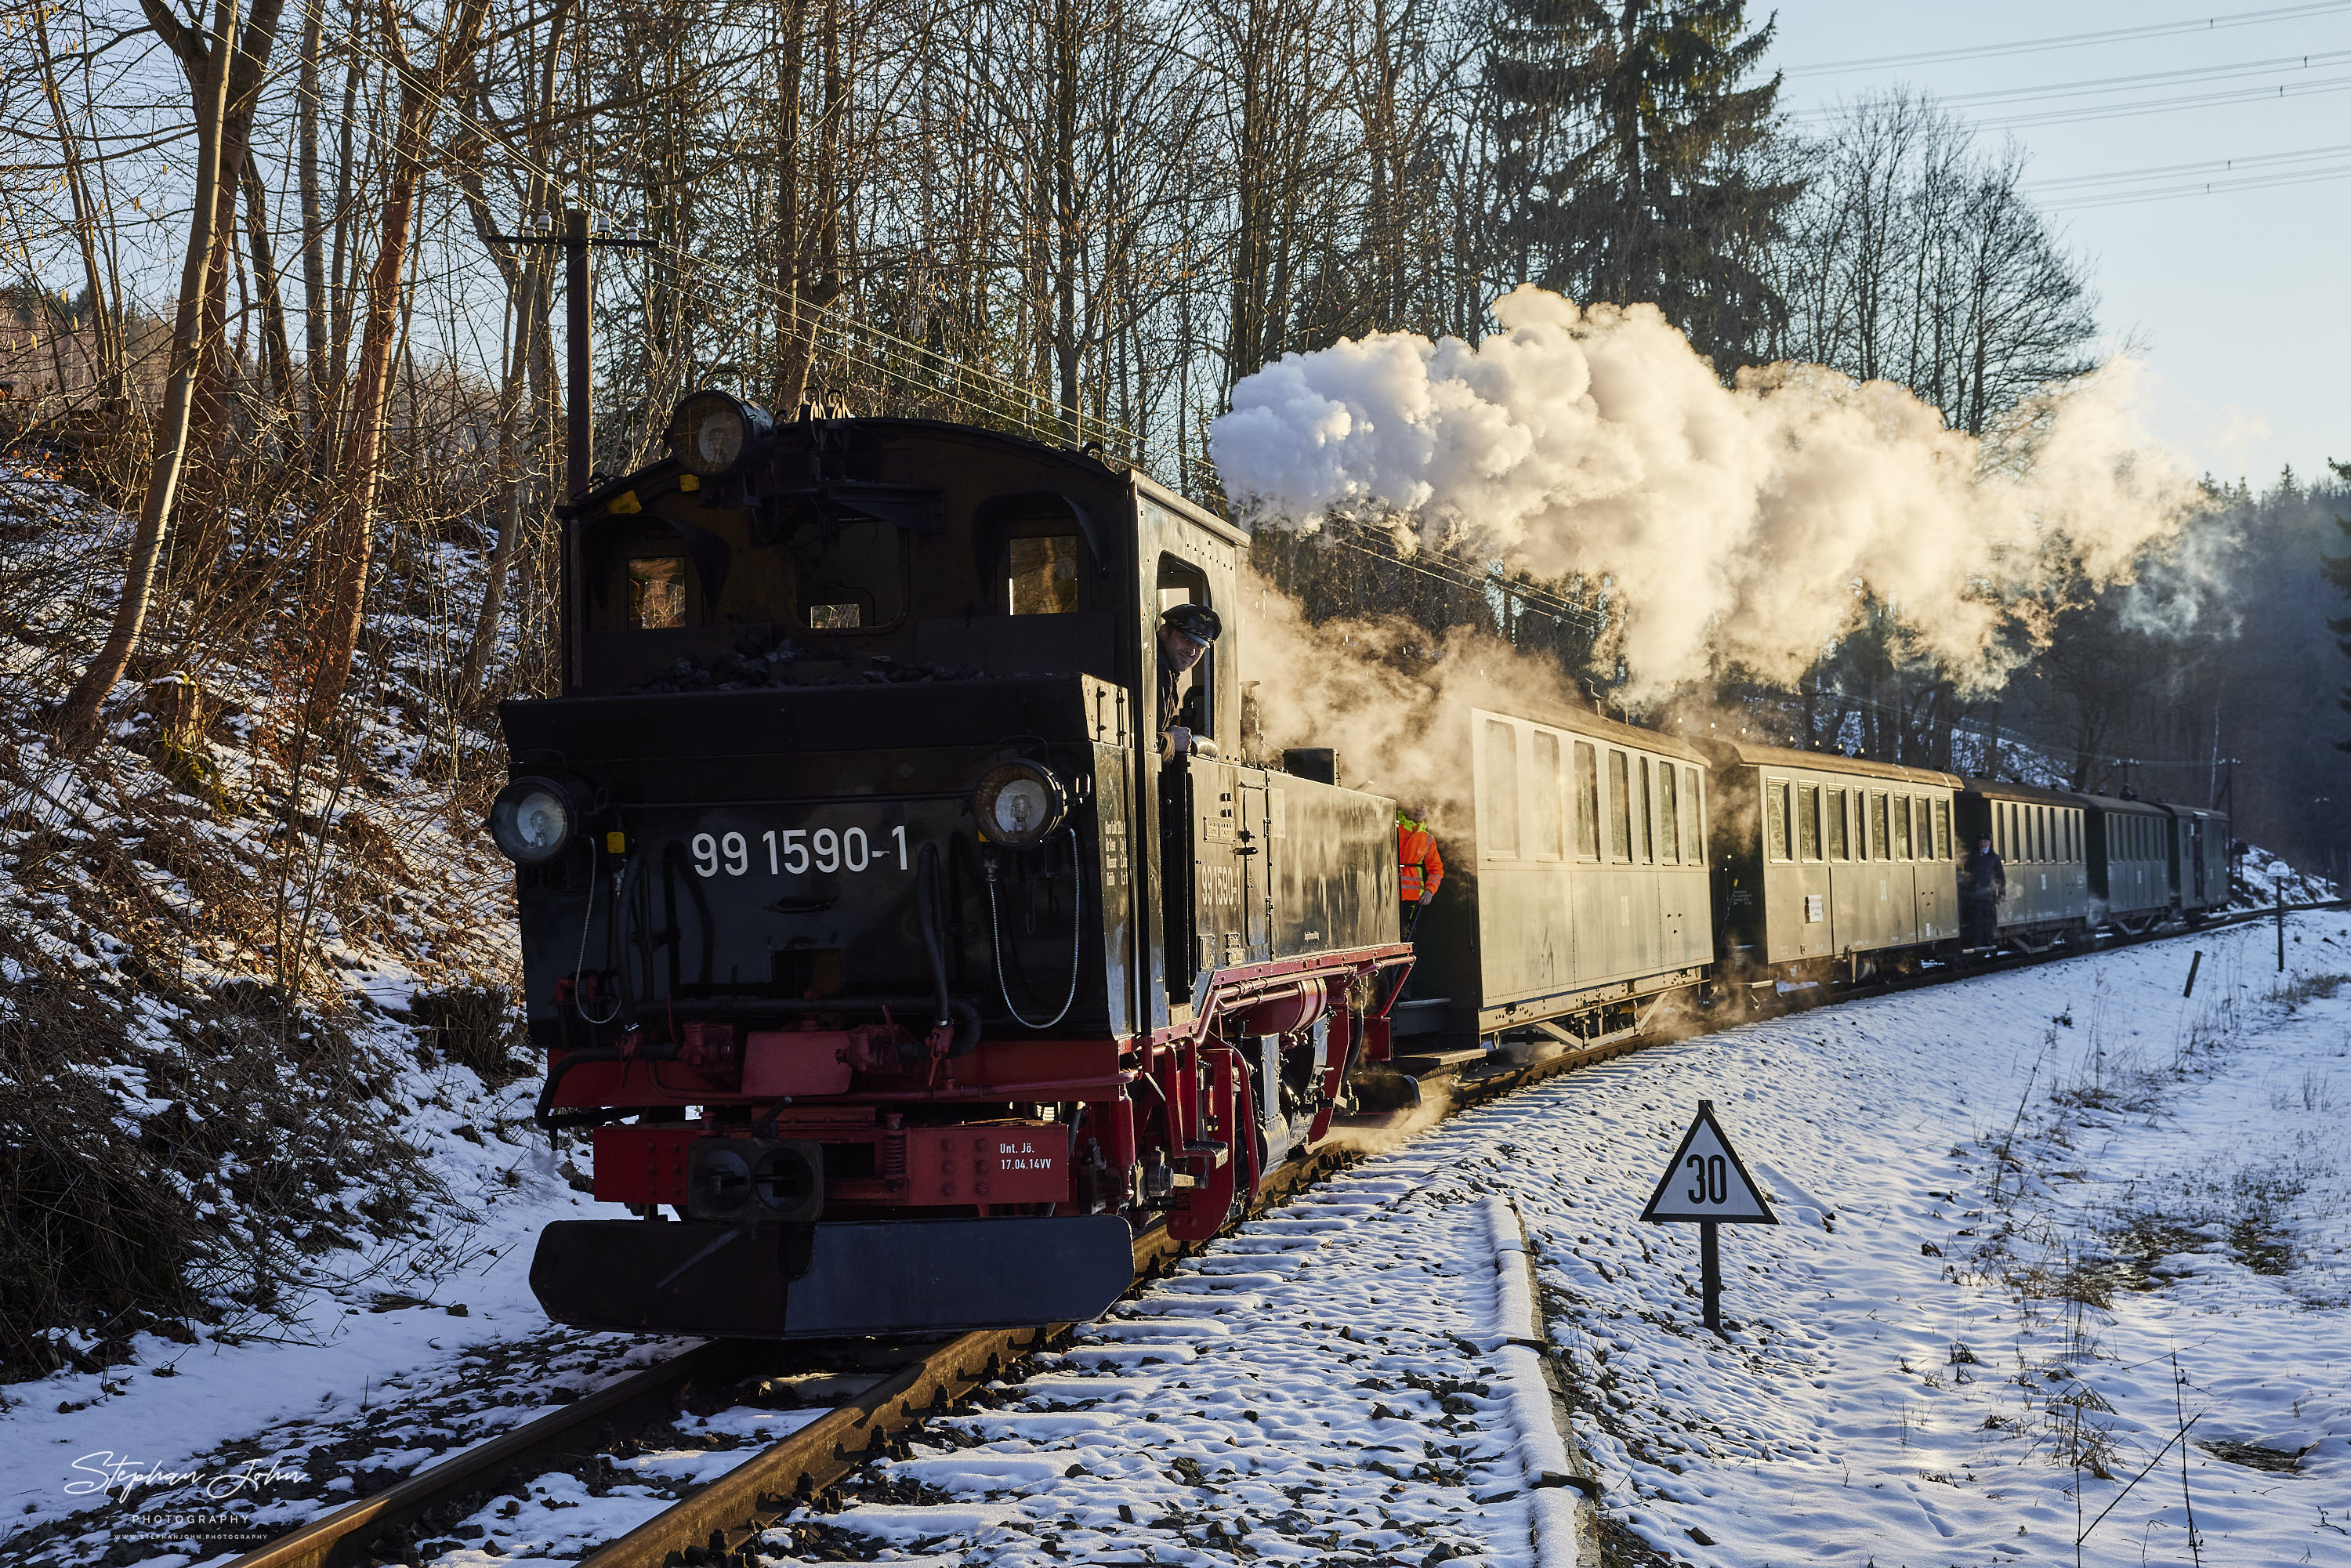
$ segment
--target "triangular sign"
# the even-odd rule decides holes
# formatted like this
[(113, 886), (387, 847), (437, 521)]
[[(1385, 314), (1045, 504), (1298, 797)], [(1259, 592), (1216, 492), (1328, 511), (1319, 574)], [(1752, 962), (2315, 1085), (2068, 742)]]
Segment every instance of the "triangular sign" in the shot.
[(1779, 1223), (1759, 1185), (1751, 1177), (1715, 1121), (1710, 1101), (1702, 1100), (1696, 1116), (1641, 1217), (1646, 1222), (1704, 1221)]

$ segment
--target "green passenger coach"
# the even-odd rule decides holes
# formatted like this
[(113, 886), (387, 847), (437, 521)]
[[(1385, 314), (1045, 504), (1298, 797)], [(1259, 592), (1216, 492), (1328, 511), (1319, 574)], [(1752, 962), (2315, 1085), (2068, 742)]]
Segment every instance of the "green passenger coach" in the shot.
[(1959, 779), (1945, 773), (1829, 755), (1716, 740), (1705, 744), (1715, 762), (1717, 901), (1728, 966), (1749, 976), (1766, 969), (1795, 977), (1857, 977), (1911, 959), (1959, 936), (1954, 808)]

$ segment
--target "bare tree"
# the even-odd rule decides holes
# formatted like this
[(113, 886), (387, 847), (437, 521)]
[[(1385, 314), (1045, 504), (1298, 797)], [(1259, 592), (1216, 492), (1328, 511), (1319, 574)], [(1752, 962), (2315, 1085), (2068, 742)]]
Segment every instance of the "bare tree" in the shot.
[(380, 212), (376, 255), (368, 281), (368, 305), (326, 533), (319, 603), (310, 647), (309, 711), (321, 722), (340, 703), (360, 633), (371, 556), (383, 429), (403, 308), (414, 207), (433, 129), (450, 84), (474, 54), (489, 0), (461, 0), (444, 16), (431, 64), (416, 64), (402, 35), (403, 15), (392, 0), (385, 0), (379, 36), (401, 83), (390, 173)]
[[(224, 132), (232, 74), (226, 66), (236, 20), (235, 0), (216, 0), (212, 44), (196, 57), (216, 63), (214, 68), (193, 67), (188, 71), (199, 141), (192, 205), (172, 341), (172, 359), (156, 436), (156, 455), (125, 568), (123, 589), (109, 634), (93, 663), (68, 694), (57, 719), (60, 746), (78, 752), (95, 743), (99, 732), (103, 704), (125, 672), (149, 614), (158, 561), (187, 457), (196, 376), (205, 348), (203, 304), (205, 277), (216, 265), (226, 237), (218, 222)], [(154, 11), (159, 0), (144, 0)]]

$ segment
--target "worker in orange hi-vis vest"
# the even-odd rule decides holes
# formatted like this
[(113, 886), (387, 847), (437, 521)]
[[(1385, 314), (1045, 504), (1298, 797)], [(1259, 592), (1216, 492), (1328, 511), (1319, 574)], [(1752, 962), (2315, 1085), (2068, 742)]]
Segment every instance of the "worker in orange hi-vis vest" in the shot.
[(1396, 817), (1401, 902), (1403, 906), (1402, 930), (1405, 940), (1411, 940), (1420, 910), (1433, 900), (1444, 879), (1444, 864), (1433, 837), (1426, 826), (1399, 810)]

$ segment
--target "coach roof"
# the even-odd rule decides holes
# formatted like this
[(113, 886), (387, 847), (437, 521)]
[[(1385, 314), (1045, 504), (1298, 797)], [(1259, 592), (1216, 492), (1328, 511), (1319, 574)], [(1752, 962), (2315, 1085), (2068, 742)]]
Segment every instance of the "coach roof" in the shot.
[(1762, 768), (1780, 768), (1835, 773), (1917, 785), (1959, 789), (1963, 783), (1956, 775), (1830, 753), (1813, 752), (1709, 737), (1699, 743), (1719, 765), (1732, 764)]

